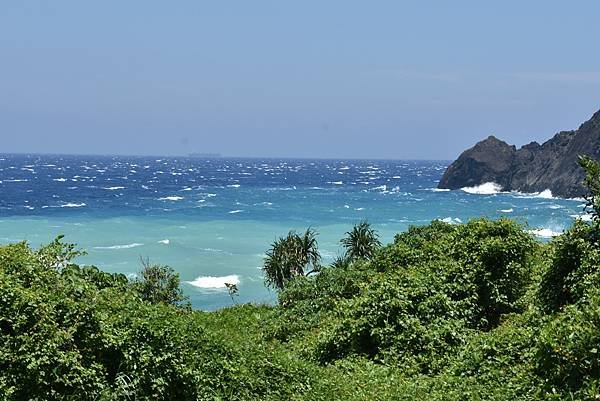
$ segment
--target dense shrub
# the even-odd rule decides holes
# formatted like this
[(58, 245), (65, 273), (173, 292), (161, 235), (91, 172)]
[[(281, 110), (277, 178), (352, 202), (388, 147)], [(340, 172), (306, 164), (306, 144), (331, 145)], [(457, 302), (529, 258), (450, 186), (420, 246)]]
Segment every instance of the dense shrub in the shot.
[(600, 396), (600, 292), (596, 287), (588, 298), (574, 305), (569, 305), (554, 319), (549, 321), (542, 330), (537, 347), (537, 368), (540, 376), (544, 378), (550, 391), (554, 389), (564, 389), (569, 392), (579, 392), (582, 399)]
[(316, 351), (319, 361), (329, 362), (351, 354), (356, 354), (384, 360), (394, 359), (408, 371), (433, 372), (443, 365), (445, 356), (456, 351), (474, 329), (488, 329), (496, 326), (502, 315), (518, 310), (517, 301), (524, 293), (530, 281), (531, 261), (536, 246), (532, 237), (517, 224), (509, 220), (492, 221), (480, 219), (461, 226), (453, 226), (437, 221), (428, 227), (411, 229), (408, 233), (397, 236), (394, 243), (380, 251), (370, 264), (373, 270), (388, 273), (378, 275), (352, 300), (340, 304), (336, 320), (325, 331)]
[(586, 289), (596, 287), (600, 284), (600, 247), (595, 243), (593, 226), (578, 219), (572, 227), (552, 242), (552, 253), (549, 267), (543, 275), (539, 292), (539, 297), (542, 307), (547, 311), (551, 312), (556, 311), (562, 307), (577, 301), (585, 295)]
[[(168, 400), (285, 398), (306, 380), (302, 365), (289, 364), (288, 359), (273, 354), (264, 346), (238, 352), (220, 336), (206, 330), (206, 314), (178, 308), (162, 302), (157, 304), (145, 301), (123, 275), (107, 274), (93, 267), (80, 267), (70, 262), (69, 246), (53, 245), (34, 252), (24, 243), (0, 247), (0, 399), (16, 400), (91, 399), (164, 399)], [(69, 256), (59, 264), (53, 263), (63, 254)]]

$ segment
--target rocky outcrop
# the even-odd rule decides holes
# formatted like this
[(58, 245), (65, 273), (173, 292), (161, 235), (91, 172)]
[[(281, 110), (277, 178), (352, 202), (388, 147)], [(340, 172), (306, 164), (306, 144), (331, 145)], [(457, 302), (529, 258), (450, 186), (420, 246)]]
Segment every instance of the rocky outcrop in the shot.
[(585, 196), (586, 192), (582, 184), (584, 173), (578, 164), (578, 156), (585, 154), (600, 161), (600, 110), (586, 122), (581, 125), (577, 130), (560, 132), (541, 145), (533, 142), (518, 149), (514, 146), (491, 136), (465, 151), (449, 166), (439, 183), (438, 188), (456, 189), (476, 186), (489, 182), (498, 183), (505, 191), (540, 192), (550, 188), (554, 196), (569, 197)]

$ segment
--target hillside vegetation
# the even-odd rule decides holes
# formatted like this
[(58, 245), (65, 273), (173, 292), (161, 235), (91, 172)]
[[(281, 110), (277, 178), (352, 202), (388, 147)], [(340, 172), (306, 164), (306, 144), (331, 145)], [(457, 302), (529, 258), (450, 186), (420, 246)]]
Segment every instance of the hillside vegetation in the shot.
[[(591, 222), (577, 221), (565, 233), (546, 244), (536, 241), (521, 224), (511, 220), (476, 219), (459, 226), (438, 221), (397, 234), (392, 243), (382, 246), (366, 222), (359, 225), (341, 241), (347, 252), (330, 266), (320, 266), (314, 230), (302, 236), (293, 233), (274, 243), (265, 267), (266, 282), (280, 289), (277, 306), (239, 305), (211, 313), (192, 310), (180, 294), (177, 275), (166, 267), (147, 264), (139, 280), (132, 282), (122, 275), (106, 273), (95, 267), (74, 264), (79, 253), (73, 246), (57, 241), (34, 251), (25, 242), (0, 247), (0, 400), (411, 400), (579, 400), (600, 399), (600, 225), (600, 167), (585, 158)], [(295, 263), (287, 251), (300, 255)]]

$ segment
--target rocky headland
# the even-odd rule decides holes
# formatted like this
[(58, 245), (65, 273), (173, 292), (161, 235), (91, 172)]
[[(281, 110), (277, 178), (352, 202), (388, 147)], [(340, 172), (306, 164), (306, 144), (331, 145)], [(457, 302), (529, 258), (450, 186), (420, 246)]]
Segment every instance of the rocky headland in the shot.
[(576, 130), (559, 132), (552, 138), (542, 144), (532, 142), (518, 149), (495, 137), (491, 136), (465, 151), (448, 167), (439, 183), (438, 188), (455, 189), (478, 186), (490, 182), (497, 183), (504, 191), (538, 192), (550, 189), (554, 196), (567, 197), (577, 197), (584, 196), (586, 192), (582, 184), (585, 172), (578, 166), (578, 157), (585, 154), (600, 161), (600, 110)]

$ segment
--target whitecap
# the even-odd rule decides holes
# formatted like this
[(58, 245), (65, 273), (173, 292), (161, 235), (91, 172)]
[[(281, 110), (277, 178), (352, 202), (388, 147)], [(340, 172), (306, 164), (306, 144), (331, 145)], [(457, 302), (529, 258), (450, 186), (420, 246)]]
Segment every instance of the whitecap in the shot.
[(434, 188), (430, 189), (431, 191), (436, 192), (446, 192), (450, 191), (450, 189), (442, 188)]
[(551, 199), (555, 199), (550, 189), (547, 189), (541, 192), (525, 193), (517, 191), (513, 191), (512, 193), (519, 197), (524, 198), (530, 198)]
[(334, 181), (329, 183), (332, 183), (330, 184), (337, 185), (343, 185), (343, 182), (341, 181)]
[(116, 190), (125, 189), (125, 187), (121, 186), (116, 186), (112, 187), (104, 187), (103, 189), (112, 191)]
[(496, 194), (502, 192), (502, 188), (499, 184), (492, 182), (487, 182), (478, 186), (468, 187), (464, 187), (460, 189), (467, 193), (473, 194), (486, 195)]
[(185, 281), (189, 284), (195, 287), (202, 288), (211, 289), (226, 288), (226, 284), (233, 284), (237, 285), (240, 283), (240, 279), (238, 275), (229, 275), (220, 277), (212, 276), (200, 276), (192, 281)]
[(227, 187), (232, 188), (239, 188), (240, 186), (240, 184), (229, 184), (231, 185), (227, 185)]
[(175, 201), (178, 201), (184, 199), (183, 197), (177, 196), (168, 196), (166, 197), (162, 197), (157, 200)]
[(239, 210), (234, 210), (227, 212), (230, 214), (235, 214), (243, 212), (245, 210), (243, 210), (237, 209)]
[(143, 246), (143, 244), (139, 243), (130, 243), (132, 244), (121, 245), (105, 246), (101, 246), (93, 247), (93, 249), (104, 250), (113, 250), (124, 249), (128, 249), (136, 247)]
[(500, 211), (504, 213), (511, 213), (515, 210), (512, 208), (508, 208), (510, 209), (501, 209)]
[(60, 205), (60, 207), (67, 208), (73, 208), (82, 207), (86, 206), (86, 203), (82, 203), (84, 202), (80, 203), (68, 203)]
[(548, 228), (544, 228), (540, 229), (536, 229), (528, 230), (528, 232), (536, 236), (544, 238), (551, 238), (562, 234), (562, 232), (560, 232), (554, 231)]
[(441, 219), (441, 221), (450, 224), (458, 224), (462, 223), (462, 220), (459, 218), (446, 217), (446, 218)]
[(592, 215), (590, 214), (578, 214), (574, 215), (571, 215), (569, 216), (575, 219), (580, 219), (584, 221), (591, 221), (592, 219)]
[(547, 189), (535, 195), (535, 197), (539, 198), (548, 199), (552, 199), (554, 198), (552, 193), (550, 189)]
[(54, 179), (53, 180), (53, 181), (60, 182), (65, 182), (68, 180), (65, 178), (56, 178)]
[(168, 239), (163, 239), (165, 240), (161, 240), (157, 242), (163, 244), (168, 245), (170, 244), (170, 240)]

